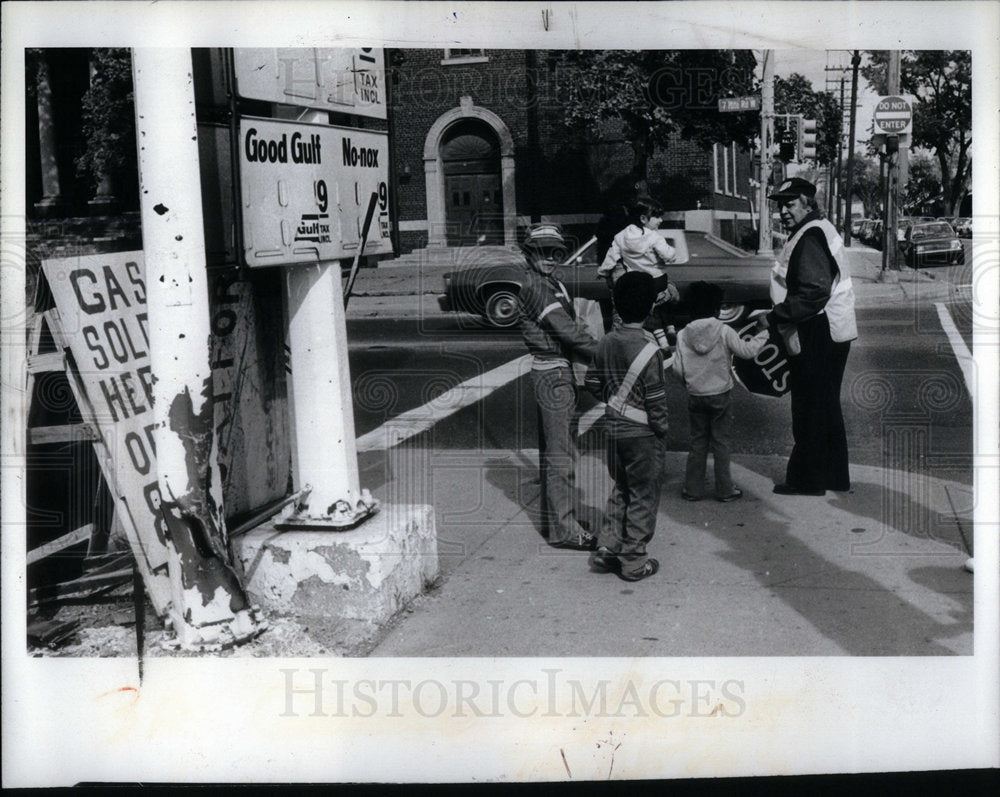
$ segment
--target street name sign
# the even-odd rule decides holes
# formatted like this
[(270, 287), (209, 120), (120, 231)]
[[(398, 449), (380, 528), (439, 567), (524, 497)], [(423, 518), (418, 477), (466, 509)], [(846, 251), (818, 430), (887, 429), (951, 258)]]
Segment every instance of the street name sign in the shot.
[(742, 97), (728, 97), (720, 98), (718, 102), (718, 108), (720, 112), (758, 111), (761, 107), (761, 100), (759, 96), (746, 96)]
[(876, 134), (895, 135), (903, 135), (910, 133), (912, 122), (912, 110), (909, 102), (904, 98), (897, 96), (887, 96), (881, 98), (876, 106), (873, 116), (874, 125)]
[(362, 255), (391, 253), (388, 205), (388, 134), (383, 132), (251, 117), (240, 119), (239, 140), (240, 186), (243, 216), (244, 259), (249, 267), (301, 264), (355, 256), (360, 244), (363, 220), (372, 192), (377, 195), (376, 214)]
[(383, 50), (378, 48), (234, 48), (235, 92), (241, 97), (381, 119), (386, 119), (385, 74)]

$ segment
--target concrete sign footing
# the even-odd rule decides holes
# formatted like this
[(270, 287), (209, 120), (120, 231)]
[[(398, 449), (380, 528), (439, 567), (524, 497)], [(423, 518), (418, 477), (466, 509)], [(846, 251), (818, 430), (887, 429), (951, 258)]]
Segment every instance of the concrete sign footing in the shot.
[(311, 530), (346, 531), (359, 525), (379, 511), (379, 502), (373, 498), (367, 489), (361, 490), (361, 496), (353, 507), (347, 500), (337, 500), (326, 509), (325, 513), (315, 515), (309, 513), (309, 499), (311, 488), (305, 487), (302, 498), (287, 507), (285, 511), (272, 519), (273, 528), (278, 531), (301, 530)]
[(234, 554), (243, 569), (247, 592), (264, 607), (279, 614), (384, 623), (437, 578), (439, 572), (435, 521), (432, 507), (428, 505), (386, 505), (356, 529), (332, 534), (328, 531), (278, 531), (269, 523), (233, 540)]

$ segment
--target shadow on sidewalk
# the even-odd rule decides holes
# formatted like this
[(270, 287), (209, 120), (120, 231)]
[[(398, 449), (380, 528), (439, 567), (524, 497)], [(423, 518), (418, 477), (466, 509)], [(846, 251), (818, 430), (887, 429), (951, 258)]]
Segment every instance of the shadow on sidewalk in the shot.
[(949, 545), (967, 556), (971, 554), (967, 549), (963, 540), (963, 532), (972, 539), (972, 519), (960, 520), (951, 509), (936, 510), (931, 496), (926, 496), (927, 501), (921, 501), (920, 497), (932, 488), (926, 483), (920, 484), (920, 474), (896, 474), (897, 476), (913, 478), (912, 489), (905, 492), (883, 485), (855, 481), (849, 494), (833, 493), (829, 504), (860, 519), (870, 518), (883, 533), (876, 539), (868, 539), (862, 544), (855, 544), (852, 549), (861, 556), (868, 552), (882, 555), (893, 553), (891, 549), (886, 550), (883, 543), (886, 536), (884, 530), (888, 528), (915, 539), (933, 541)]
[[(716, 555), (748, 574), (849, 655), (956, 655), (952, 650), (934, 641), (972, 633), (972, 595), (967, 582), (965, 594), (941, 590), (938, 579), (943, 568), (932, 566), (905, 570), (905, 576), (917, 585), (943, 592), (965, 607), (959, 612), (952, 612), (955, 623), (943, 624), (906, 600), (906, 596), (860, 571), (878, 566), (883, 556), (855, 560), (850, 533), (834, 520), (823, 522), (823, 512), (806, 519), (789, 515), (748, 495), (737, 515), (722, 507), (716, 515), (738, 517), (741, 522), (692, 523), (688, 517), (696, 509), (666, 505), (667, 512), (677, 512), (677, 519), (695, 526), (725, 545), (726, 550)], [(832, 555), (840, 554), (858, 562), (858, 569), (846, 569), (818, 551), (833, 546)], [(850, 508), (838, 507), (840, 511), (853, 514), (858, 507), (853, 504)], [(956, 588), (961, 589), (962, 583), (954, 579)], [(865, 492), (869, 485), (859, 485)]]

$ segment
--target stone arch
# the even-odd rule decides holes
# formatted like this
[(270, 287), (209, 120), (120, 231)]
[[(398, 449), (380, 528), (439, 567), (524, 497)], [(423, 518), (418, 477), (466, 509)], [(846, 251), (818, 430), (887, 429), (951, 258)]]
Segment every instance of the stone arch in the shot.
[(464, 119), (477, 119), (488, 125), (496, 133), (500, 146), (500, 162), (503, 210), (504, 245), (517, 244), (517, 229), (516, 220), (514, 143), (509, 130), (501, 118), (490, 110), (474, 105), (470, 97), (461, 97), (459, 106), (443, 113), (433, 124), (426, 135), (423, 155), (425, 176), (428, 229), (428, 246), (446, 246), (445, 182), (441, 157), (441, 144), (446, 131), (455, 123)]

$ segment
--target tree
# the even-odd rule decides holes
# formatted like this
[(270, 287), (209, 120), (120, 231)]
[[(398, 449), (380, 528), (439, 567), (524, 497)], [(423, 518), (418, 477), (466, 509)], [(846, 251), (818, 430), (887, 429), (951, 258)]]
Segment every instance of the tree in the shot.
[(922, 213), (929, 208), (935, 210), (940, 207), (943, 196), (943, 191), (940, 178), (940, 169), (937, 160), (925, 153), (918, 153), (910, 156), (908, 180), (904, 190), (902, 205), (904, 210), (909, 213), (916, 214)]
[(852, 162), (853, 166), (852, 189), (853, 194), (864, 203), (866, 217), (871, 217), (881, 212), (884, 194), (878, 161), (856, 155)]
[[(971, 111), (971, 51), (902, 51), (900, 58), (900, 92), (914, 97), (912, 144), (926, 149), (938, 159), (947, 212), (952, 215), (957, 212), (969, 188), (971, 177), (972, 116)], [(861, 68), (862, 74), (879, 93), (886, 94), (888, 51), (868, 52), (870, 62)]]
[(817, 120), (817, 161), (821, 164), (828, 164), (836, 160), (838, 139), (841, 131), (841, 113), (838, 102), (832, 95), (826, 92), (817, 92), (813, 90), (811, 82), (799, 73), (793, 73), (786, 78), (775, 76), (774, 85), (775, 114), (801, 114), (804, 118)]
[(135, 124), (130, 50), (126, 49), (96, 49), (93, 54), (93, 69), (89, 88), (82, 97), (82, 131), (85, 144), (84, 152), (76, 159), (77, 173), (89, 181), (92, 193), (102, 179), (109, 178), (117, 189), (131, 196), (137, 189)]
[(620, 51), (579, 50), (554, 52), (564, 123), (574, 133), (600, 136), (607, 133), (609, 125), (619, 125), (634, 150), (630, 178), (632, 185), (642, 194), (648, 190), (648, 161), (655, 150), (668, 147), (671, 134), (677, 133), (704, 146), (722, 142), (735, 142), (747, 150), (759, 129), (759, 116), (753, 113), (720, 113), (717, 106), (719, 97), (747, 95), (754, 92), (753, 70), (757, 62), (751, 51)]

